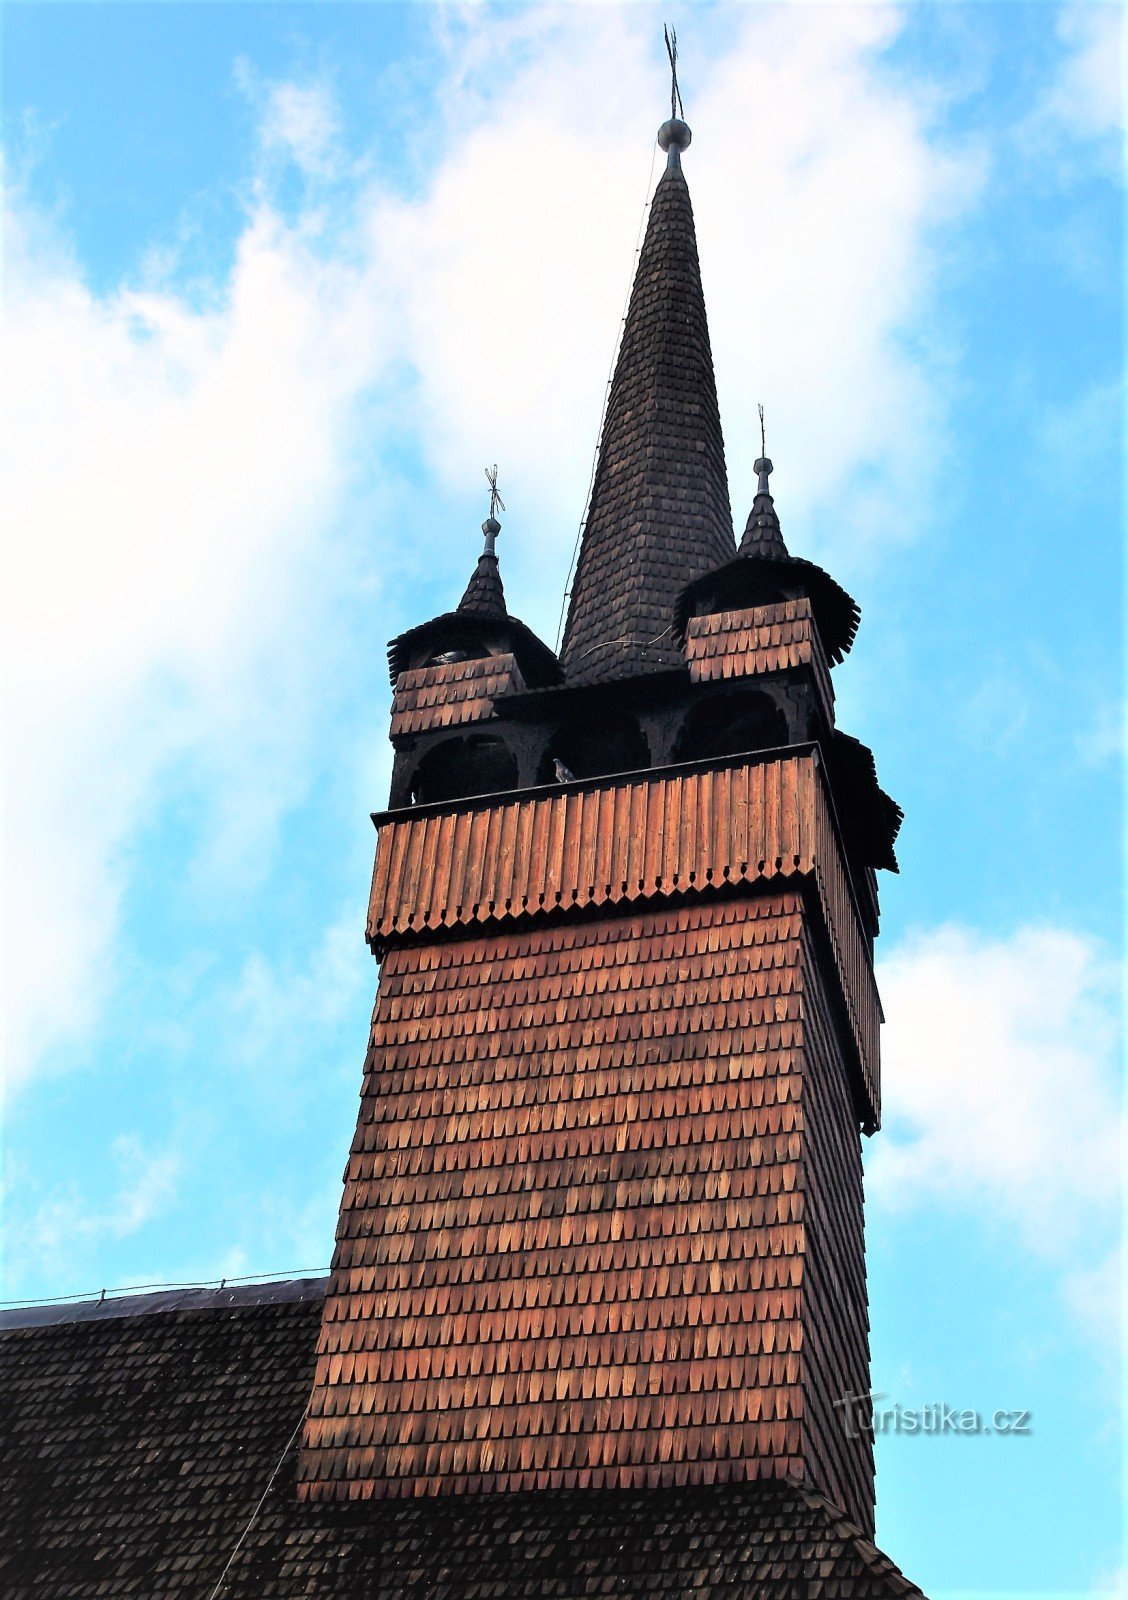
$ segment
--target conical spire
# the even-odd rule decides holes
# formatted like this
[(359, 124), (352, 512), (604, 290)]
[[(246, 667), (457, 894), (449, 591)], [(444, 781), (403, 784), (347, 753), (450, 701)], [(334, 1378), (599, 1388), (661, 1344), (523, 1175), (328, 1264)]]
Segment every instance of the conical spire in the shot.
[(734, 546), (722, 434), (690, 198), (679, 155), (689, 143), (689, 128), (674, 119), (661, 130), (670, 161), (654, 195), (612, 385), (560, 658), (571, 682), (603, 680), (678, 664), (683, 660), (674, 638), (676, 598), (685, 584), (733, 558)]
[(676, 638), (683, 640), (689, 617), (773, 603), (784, 595), (789, 598), (807, 595), (813, 607), (825, 651), (832, 662), (839, 662), (851, 647), (861, 617), (856, 602), (828, 573), (811, 561), (789, 555), (768, 485), (773, 463), (763, 454), (754, 464), (757, 475), (757, 493), (735, 558), (731, 553), (716, 568), (688, 582), (679, 595), (675, 607)]
[(504, 592), (494, 543), (501, 527), (492, 513), (481, 527), (485, 538), (485, 546), (457, 609), (457, 613), (487, 620), (504, 620), (507, 614)]
[(501, 652), (514, 654), (529, 688), (559, 683), (562, 675), (555, 654), (518, 619), (508, 614), (495, 546), (501, 528), (494, 511), (505, 507), (496, 491), (496, 467), (485, 470), (491, 486), (490, 513), (481, 528), (486, 542), (465, 591), (456, 608), (404, 632), (390, 642), (388, 652), (390, 677), (394, 686), (401, 672), (411, 668), (450, 664), (472, 657)]
[(773, 469), (771, 460), (762, 455), (753, 465), (758, 477), (757, 491), (739, 547), (739, 555), (743, 557), (760, 557), (768, 559), (787, 559), (788, 553), (768, 485), (768, 478)]

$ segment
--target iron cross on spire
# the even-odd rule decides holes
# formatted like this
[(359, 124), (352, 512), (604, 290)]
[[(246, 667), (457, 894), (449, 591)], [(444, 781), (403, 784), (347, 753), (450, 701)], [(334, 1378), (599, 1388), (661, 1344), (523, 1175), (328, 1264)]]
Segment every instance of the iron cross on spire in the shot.
[(491, 467), (486, 467), (484, 471), (490, 490), (490, 503), (489, 516), (482, 526), (482, 530), (485, 536), (485, 555), (494, 556), (496, 537), (501, 530), (496, 515), (496, 511), (507, 509), (497, 489), (498, 468), (496, 463)]
[(491, 467), (484, 468), (485, 475), (490, 487), (490, 516), (494, 517), (498, 509), (505, 510), (505, 504), (500, 495), (497, 488), (498, 467), (496, 463)]
[(684, 120), (684, 109), (677, 78), (677, 62), (678, 56), (676, 30), (664, 25), (664, 35), (666, 48), (670, 63), (671, 77), (671, 120)]
[(658, 141), (660, 148), (668, 153), (668, 168), (680, 169), (680, 153), (689, 146), (692, 136), (690, 129), (683, 119), (684, 111), (677, 75), (677, 61), (678, 57), (676, 31), (664, 25), (664, 35), (671, 73), (671, 117), (658, 131)]

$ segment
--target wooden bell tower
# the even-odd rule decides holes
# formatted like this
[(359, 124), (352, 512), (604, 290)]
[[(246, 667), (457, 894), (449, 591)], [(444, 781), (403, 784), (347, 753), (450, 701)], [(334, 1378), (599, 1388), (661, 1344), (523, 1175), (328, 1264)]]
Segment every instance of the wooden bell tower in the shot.
[(299, 1470), (299, 1494), (318, 1500), (799, 1479), (873, 1531), (873, 1450), (847, 1399), (869, 1389), (860, 1135), (879, 1124), (878, 1001), (871, 960), (878, 915), (875, 869), (891, 867), (900, 812), (878, 787), (871, 752), (835, 729), (831, 668), (853, 643), (858, 608), (825, 571), (787, 553), (761, 457), (758, 490), (740, 547), (735, 542), (692, 211), (681, 163), (690, 129), (674, 118), (659, 133), (670, 160), (655, 194), (620, 350), (560, 659), (505, 609), (492, 505), (484, 552), (459, 608), (392, 642), (394, 769), (390, 810), (381, 813), (367, 933), (381, 971)]

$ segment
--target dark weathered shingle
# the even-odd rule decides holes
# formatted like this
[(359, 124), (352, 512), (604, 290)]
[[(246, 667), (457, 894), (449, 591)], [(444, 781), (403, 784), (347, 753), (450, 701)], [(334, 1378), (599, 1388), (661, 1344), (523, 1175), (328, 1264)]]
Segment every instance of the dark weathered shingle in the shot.
[(568, 677), (578, 682), (606, 679), (681, 662), (673, 635), (675, 598), (686, 582), (733, 557), (734, 545), (722, 435), (689, 192), (680, 167), (670, 167), (662, 177), (654, 197), (610, 395), (585, 531), (575, 577), (561, 657)]
[[(0, 1589), (8, 1600), (208, 1600), (234, 1552), (220, 1600), (584, 1600), (603, 1594), (638, 1600), (889, 1600), (921, 1593), (829, 1503), (795, 1484), (772, 1482), (636, 1491), (556, 1491), (314, 1505), (297, 1502), (294, 1449), (285, 1450), (304, 1411), (321, 1309), (319, 1285), (309, 1284), (300, 1298), (211, 1308), (163, 1310), (8, 1329), (0, 1334), (3, 1448), (0, 1482)], [(254, 1510), (277, 1466), (278, 1474), (257, 1518)]]
[(480, 557), (457, 609), (460, 614), (495, 620), (504, 620), (507, 615), (504, 593), (497, 556), (491, 553), (483, 553)]
[(757, 493), (739, 547), (739, 555), (744, 556), (755, 556), (773, 559), (786, 559), (788, 555), (772, 496), (768, 493)]
[(730, 557), (703, 575), (694, 575), (680, 593), (675, 604), (676, 636), (683, 639), (689, 617), (775, 602), (785, 589), (788, 598), (809, 597), (819, 630), (822, 646), (830, 662), (839, 663), (851, 648), (861, 616), (856, 602), (825, 570), (804, 558), (791, 556), (785, 543), (773, 499), (766, 486), (771, 462), (761, 458), (756, 465), (765, 469), (734, 561)]

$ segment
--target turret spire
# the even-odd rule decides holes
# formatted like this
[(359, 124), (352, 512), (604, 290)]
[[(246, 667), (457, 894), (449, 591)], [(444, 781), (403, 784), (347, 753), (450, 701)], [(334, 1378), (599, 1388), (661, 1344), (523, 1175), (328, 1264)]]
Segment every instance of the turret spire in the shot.
[[(723, 443), (691, 203), (679, 156), (691, 140), (689, 127), (676, 113), (659, 131), (659, 142), (670, 158), (653, 199), (611, 388), (561, 652), (566, 673), (573, 682), (605, 680), (678, 665), (682, 659), (674, 639), (676, 597), (683, 585), (734, 557), (734, 547)], [(673, 112), (680, 112), (675, 41), (670, 39)]]
[(489, 514), (481, 526), (485, 544), (463, 595), (456, 608), (404, 632), (390, 642), (388, 653), (390, 675), (394, 686), (402, 672), (416, 668), (448, 665), (501, 652), (513, 654), (529, 688), (559, 682), (561, 674), (555, 655), (522, 622), (508, 613), (495, 545), (502, 528), (495, 513), (506, 508), (497, 490), (497, 465), (484, 470), (490, 489)]
[(763, 405), (758, 406), (761, 435), (761, 456), (753, 463), (757, 477), (757, 493), (738, 549), (741, 556), (761, 556), (772, 559), (785, 559), (788, 555), (769, 487), (769, 477), (773, 470), (773, 463), (766, 455), (766, 437)]
[(501, 525), (496, 516), (497, 509), (505, 510), (505, 505), (497, 489), (497, 464), (484, 470), (490, 488), (490, 502), (489, 515), (481, 526), (485, 541), (484, 548), (465, 592), (457, 608), (458, 613), (489, 619), (505, 619), (507, 615), (504, 593), (496, 550), (496, 540), (501, 531)]

